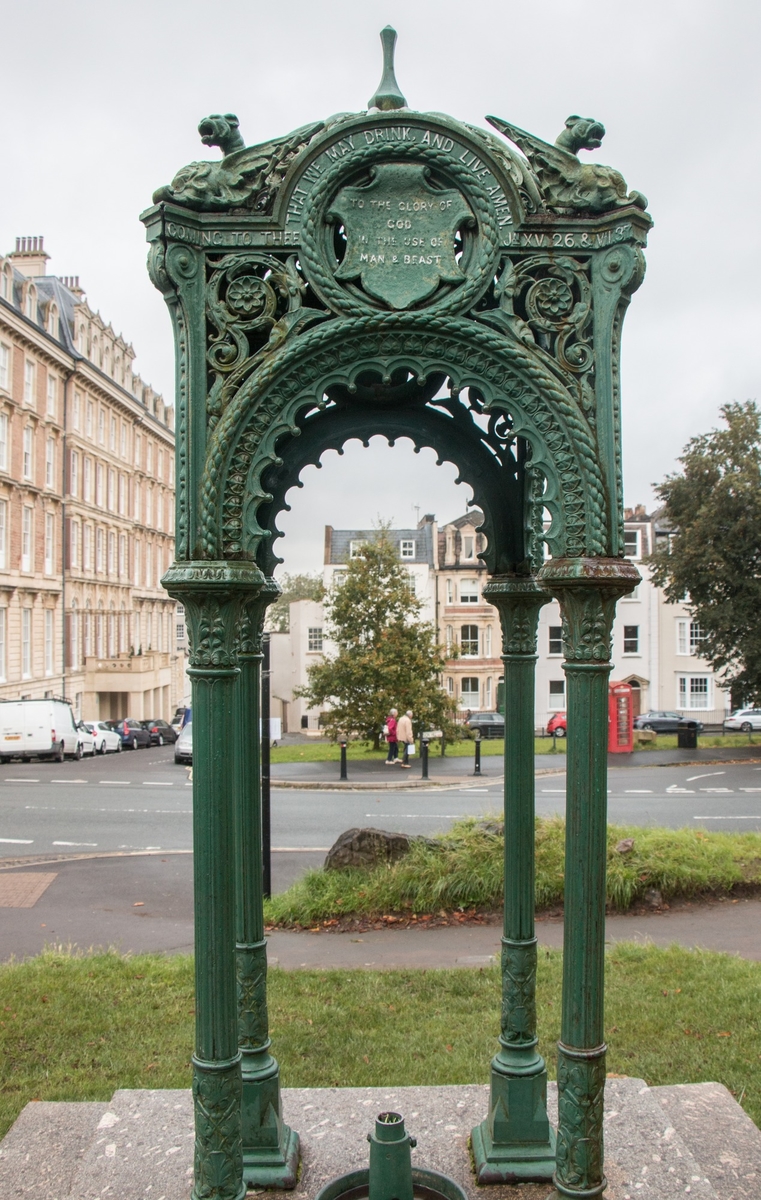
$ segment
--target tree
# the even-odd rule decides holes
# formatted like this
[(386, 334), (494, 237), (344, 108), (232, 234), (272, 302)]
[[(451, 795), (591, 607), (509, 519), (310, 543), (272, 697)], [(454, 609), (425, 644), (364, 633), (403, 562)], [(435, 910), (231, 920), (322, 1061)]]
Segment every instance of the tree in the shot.
[(761, 701), (761, 414), (754, 402), (724, 404), (720, 411), (726, 426), (690, 439), (680, 459), (683, 471), (669, 475), (656, 490), (665, 507), (661, 515), (674, 531), (666, 546), (649, 556), (654, 582), (665, 589), (666, 598), (674, 603), (687, 596), (688, 610), (705, 635), (700, 651), (731, 689), (733, 705)]
[(414, 724), (420, 728), (442, 728), (450, 734), (454, 731), (454, 706), (441, 687), (440, 678), (447, 657), (444, 647), (437, 645), (434, 626), (418, 619), (423, 605), (410, 586), (409, 574), (400, 561), (384, 526), (349, 563), (343, 583), (331, 592), (325, 606), (327, 633), (339, 648), (336, 655), (308, 668), (309, 683), (299, 691), (311, 709), (328, 705), (326, 728), (332, 736), (356, 734), (379, 746), (383, 724), (391, 707), (414, 710)]
[(266, 629), (272, 632), (289, 632), (289, 607), (292, 602), (305, 599), (320, 601), (324, 598), (324, 589), (320, 575), (307, 573), (295, 574), (284, 573), (278, 581), (282, 594), (267, 608)]

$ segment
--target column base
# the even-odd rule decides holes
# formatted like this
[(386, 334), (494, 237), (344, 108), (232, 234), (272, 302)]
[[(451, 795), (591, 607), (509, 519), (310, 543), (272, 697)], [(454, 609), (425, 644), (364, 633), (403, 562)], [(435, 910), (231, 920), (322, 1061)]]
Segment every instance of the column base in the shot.
[(300, 1153), (299, 1134), (279, 1120), (277, 1144), (270, 1146), (263, 1145), (245, 1148), (243, 1154), (243, 1176), (245, 1184), (249, 1187), (265, 1187), (289, 1190), (296, 1186), (298, 1176)]
[(543, 1063), (539, 1058), (540, 1070), (532, 1074), (507, 1075), (497, 1059), (492, 1064), (490, 1112), (487, 1118), (472, 1130), (471, 1138), (476, 1176), (479, 1184), (509, 1183), (552, 1180), (556, 1167), (556, 1136), (547, 1118), (546, 1107), (547, 1078)]
[(579, 1189), (567, 1188), (563, 1185), (559, 1184), (555, 1178), (553, 1181), (555, 1186), (552, 1192), (548, 1194), (546, 1200), (595, 1200), (602, 1195), (607, 1187), (607, 1179), (603, 1176), (602, 1182), (591, 1189)]
[(482, 1123), (474, 1128), (471, 1135), (475, 1174), (479, 1185), (498, 1184), (510, 1184), (522, 1182), (544, 1182), (552, 1179), (555, 1168), (555, 1132), (550, 1128), (548, 1141), (541, 1143), (495, 1143), (490, 1132), (491, 1118), (486, 1118)]
[(248, 1186), (277, 1188), (286, 1190), (294, 1188), (297, 1181), (299, 1162), (299, 1135), (282, 1121), (278, 1063), (271, 1058), (263, 1071), (247, 1073), (244, 1058), (242, 1110), (243, 1177)]

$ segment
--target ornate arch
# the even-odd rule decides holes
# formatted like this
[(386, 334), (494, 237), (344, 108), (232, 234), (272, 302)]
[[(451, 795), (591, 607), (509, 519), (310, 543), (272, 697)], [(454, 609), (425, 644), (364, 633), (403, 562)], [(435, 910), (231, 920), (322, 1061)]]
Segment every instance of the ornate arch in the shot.
[(201, 498), (202, 555), (211, 559), (253, 559), (266, 532), (257, 519), (258, 507), (272, 499), (261, 483), (265, 469), (278, 461), (278, 442), (286, 435), (299, 436), (298, 414), (325, 405), (325, 392), (332, 384), (354, 389), (358, 375), (371, 369), (389, 381), (395, 369), (406, 368), (421, 380), (436, 372), (448, 376), (456, 389), (474, 386), (483, 394), (487, 409), (509, 413), (514, 435), (525, 438), (531, 449), (531, 465), (547, 480), (542, 502), (553, 518), (546, 538), (555, 556), (604, 555), (606, 501), (599, 477), (592, 431), (571, 394), (526, 346), (460, 318), (404, 313), (348, 319), (318, 327), (300, 336), (261, 365), (231, 400), (208, 443)]

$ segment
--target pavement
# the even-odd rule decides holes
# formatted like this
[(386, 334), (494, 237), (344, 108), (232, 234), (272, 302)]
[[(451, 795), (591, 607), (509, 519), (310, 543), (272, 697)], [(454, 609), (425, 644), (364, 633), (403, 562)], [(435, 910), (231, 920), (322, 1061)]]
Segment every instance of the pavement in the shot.
[[(429, 757), (429, 780), (422, 780), (420, 757), (412, 758), (409, 772), (398, 766), (387, 766), (380, 760), (348, 760), (346, 781), (339, 780), (340, 767), (337, 762), (303, 762), (273, 763), (271, 769), (272, 785), (276, 787), (321, 788), (352, 790), (357, 788), (392, 789), (450, 785), (474, 776), (474, 756), (453, 757), (436, 754)], [(629, 754), (608, 754), (608, 768), (641, 768), (645, 767), (734, 763), (761, 761), (761, 744), (750, 744), (746, 746), (720, 747), (700, 747), (695, 750), (663, 749), (637, 751)], [(535, 772), (541, 774), (565, 771), (566, 759), (564, 751), (560, 750), (555, 754), (536, 755)], [(486, 755), (482, 753), (480, 776), (494, 780), (503, 776), (502, 755)]]
[[(97, 856), (29, 863), (19, 859), (16, 866), (0, 870), (0, 961), (37, 955), (46, 945), (71, 945), (86, 950), (112, 946), (123, 952), (191, 953), (193, 948), (192, 854), (186, 853)], [(501, 925), (465, 923), (459, 925), (397, 929), (385, 928), (346, 933), (275, 930), (269, 934), (270, 961), (286, 968), (424, 968), (486, 965), (499, 953)], [(664, 945), (673, 944), (728, 952), (761, 962), (761, 898), (678, 904), (664, 912), (608, 916), (605, 934), (609, 942), (628, 940)], [(305, 865), (320, 866), (324, 856), (319, 852), (283, 851), (273, 855), (273, 888), (280, 891), (301, 874)], [(536, 932), (541, 945), (562, 947), (563, 918), (539, 916)]]

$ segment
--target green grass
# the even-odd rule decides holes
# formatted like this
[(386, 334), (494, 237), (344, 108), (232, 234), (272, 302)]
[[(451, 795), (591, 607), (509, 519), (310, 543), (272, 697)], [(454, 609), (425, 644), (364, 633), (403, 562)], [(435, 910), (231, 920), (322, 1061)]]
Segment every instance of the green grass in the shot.
[[(0, 966), (0, 1137), (29, 1100), (108, 1100), (117, 1087), (188, 1088), (193, 1030), (193, 971), (190, 957), (96, 955), (88, 958), (49, 952), (27, 962)], [(282, 971), (270, 971), (269, 1002), (271, 1031), (285, 1086), (395, 1086), (487, 1082), (489, 1060), (497, 1048), (500, 985), (497, 968), (430, 971)], [(713, 953), (619, 944), (607, 953), (606, 1030), (609, 1072), (641, 1076), (651, 1085), (716, 1080), (733, 1090), (755, 1122), (761, 1122), (761, 1055), (759, 1051), (761, 964)], [(553, 1077), (560, 1016), (561, 954), (541, 951), (538, 976), (538, 1022), (541, 1048)]]
[[(272, 763), (335, 761), (340, 761), (340, 749), (339, 744), (317, 739), (306, 743), (279, 745), (271, 750)], [(744, 746), (761, 744), (761, 738), (739, 734), (699, 736), (699, 746), (703, 748)], [(351, 760), (380, 761), (386, 757), (387, 749), (385, 745), (376, 752), (369, 741), (349, 741), (347, 748), (347, 757)], [(536, 737), (535, 742), (535, 754), (566, 754), (566, 738), (557, 738), (554, 744), (552, 737)], [(446, 757), (474, 757), (474, 742), (468, 737), (446, 744)], [(655, 741), (634, 747), (639, 752), (677, 748), (677, 735), (660, 734)], [(490, 738), (481, 741), (481, 756), (501, 756), (504, 751), (504, 740)], [(440, 756), (440, 742), (435, 741), (430, 743), (430, 753), (433, 758)]]
[[(470, 818), (456, 823), (432, 844), (415, 841), (409, 854), (398, 862), (369, 870), (309, 871), (288, 890), (273, 897), (265, 906), (266, 919), (273, 924), (312, 926), (321, 921), (351, 914), (374, 916), (391, 913), (424, 914), (471, 908), (498, 908), (503, 900), (503, 839)], [(761, 887), (761, 834), (706, 833), (699, 829), (608, 826), (608, 904), (624, 912), (651, 888), (659, 889), (666, 900)], [(561, 818), (536, 819), (536, 902), (539, 909), (562, 904), (565, 824)], [(634, 838), (634, 851), (622, 855), (614, 849), (623, 838)]]

